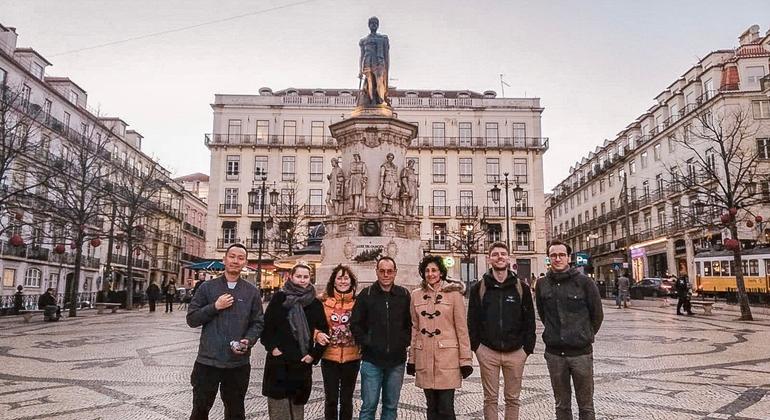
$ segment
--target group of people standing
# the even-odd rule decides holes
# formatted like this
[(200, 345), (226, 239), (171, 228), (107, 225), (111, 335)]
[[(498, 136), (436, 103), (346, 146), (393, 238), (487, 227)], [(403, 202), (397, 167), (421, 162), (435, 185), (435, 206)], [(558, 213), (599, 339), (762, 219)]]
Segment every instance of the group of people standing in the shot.
[(247, 261), (247, 249), (238, 243), (229, 247), (224, 258), (225, 272), (222, 277), (203, 283), (188, 307), (187, 322), (191, 327), (203, 326), (197, 360), (192, 372), (193, 402), (191, 420), (206, 419), (219, 389), (225, 408), (225, 419), (245, 419), (244, 401), (251, 371), (249, 363), (250, 350), (259, 340), (267, 351), (261, 393), (267, 397), (269, 419), (304, 419), (304, 407), (311, 393), (313, 366), (320, 363), (324, 386), (326, 419), (353, 419), (353, 391), (360, 373), (361, 393), (360, 420), (373, 420), (381, 401), (381, 420), (395, 420), (405, 373), (415, 377), (415, 385), (424, 390), (427, 419), (455, 419), (454, 393), (473, 372), (473, 352), (478, 360), (484, 396), (483, 411), (485, 420), (498, 419), (498, 398), (502, 371), (505, 420), (518, 419), (524, 364), (535, 348), (535, 310), (544, 324), (545, 356), (556, 401), (556, 419), (571, 419), (571, 393), (573, 381), (581, 419), (594, 419), (592, 342), (604, 318), (597, 286), (581, 273), (569, 267), (569, 246), (556, 240), (548, 247), (553, 269), (539, 281), (533, 298), (530, 288), (511, 271), (508, 245), (496, 242), (488, 249), (489, 271), (468, 292), (468, 307), (466, 312), (464, 284), (448, 280), (443, 258), (429, 254), (419, 263), (420, 286), (411, 292), (395, 283), (398, 270), (395, 259), (383, 257), (376, 262), (376, 282), (358, 292), (356, 275), (345, 265), (334, 267), (324, 292), (316, 296), (309, 267), (300, 263), (291, 270), (289, 279), (270, 301), (263, 314), (258, 289), (240, 278), (240, 271)]

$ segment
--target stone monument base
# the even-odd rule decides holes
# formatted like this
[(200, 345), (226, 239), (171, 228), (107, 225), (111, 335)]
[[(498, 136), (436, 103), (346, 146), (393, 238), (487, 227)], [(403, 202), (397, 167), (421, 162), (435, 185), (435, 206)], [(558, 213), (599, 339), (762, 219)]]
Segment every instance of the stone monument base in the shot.
[(403, 286), (410, 290), (416, 287), (421, 281), (418, 270), (418, 265), (423, 255), (422, 243), (418, 240), (378, 236), (368, 237), (357, 236), (349, 237), (324, 238), (321, 253), (323, 259), (316, 272), (316, 287), (320, 292), (325, 288), (334, 267), (339, 264), (350, 266), (358, 281), (358, 291), (376, 281), (376, 274), (375, 270), (376, 260), (365, 260), (369, 258), (375, 258), (379, 256), (388, 256), (396, 260), (398, 271), (396, 278), (396, 284)]

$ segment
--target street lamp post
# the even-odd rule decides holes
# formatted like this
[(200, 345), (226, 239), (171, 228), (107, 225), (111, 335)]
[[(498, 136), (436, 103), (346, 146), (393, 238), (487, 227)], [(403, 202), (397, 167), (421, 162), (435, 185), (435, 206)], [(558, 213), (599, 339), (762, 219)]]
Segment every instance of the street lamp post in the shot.
[(466, 241), (466, 251), (467, 249), (466, 258), (466, 290), (470, 290), (470, 264), (472, 256), (471, 248), (472, 244), (473, 226), (472, 224), (465, 225)]
[[(250, 194), (255, 194), (259, 191), (260, 224), (259, 238), (258, 243), (257, 276), (256, 282), (258, 287), (261, 287), (262, 260), (264, 244), (265, 224), (264, 220), (267, 171), (261, 168), (257, 168), (255, 171), (255, 178), (253, 182), (253, 186)], [(278, 192), (273, 189), (270, 194), (270, 200), (272, 205), (276, 204)], [(255, 186), (257, 181), (261, 181), (258, 191)], [(251, 199), (252, 205), (257, 200)]]
[[(506, 245), (510, 248), (511, 247), (510, 236), (509, 195), (508, 191), (511, 186), (508, 179), (509, 173), (505, 171), (503, 184), (505, 191), (505, 208), (506, 230)], [(520, 202), (523, 196), (523, 189), (518, 182), (518, 178), (515, 179), (515, 187), (513, 187), (514, 199), (516, 203)], [(500, 201), (500, 192), (501, 190), (496, 183), (491, 190), (493, 202), (497, 205)]]

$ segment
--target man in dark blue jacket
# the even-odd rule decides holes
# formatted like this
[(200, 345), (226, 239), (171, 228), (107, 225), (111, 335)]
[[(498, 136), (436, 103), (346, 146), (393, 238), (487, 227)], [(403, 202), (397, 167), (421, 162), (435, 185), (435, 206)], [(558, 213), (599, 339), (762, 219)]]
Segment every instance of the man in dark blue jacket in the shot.
[(189, 305), (187, 315), (187, 322), (190, 327), (202, 327), (198, 354), (191, 376), (191, 383), (193, 387), (193, 407), (190, 420), (206, 420), (220, 388), (225, 410), (225, 419), (241, 420), (245, 418), (245, 396), (248, 388), (250, 373), (249, 355), (251, 347), (258, 341), (264, 326), (263, 312), (259, 291), (255, 286), (240, 278), (241, 271), (247, 262), (247, 250), (242, 244), (233, 244), (227, 249), (223, 262), (225, 266), (224, 275), (203, 283)]
[(510, 257), (508, 245), (501, 242), (495, 242), (489, 247), (488, 258), (490, 269), (477, 284), (472, 287), (469, 293), (468, 326), (471, 348), (476, 354), (479, 365), (484, 395), (484, 416), (485, 420), (498, 419), (498, 396), (501, 370), (503, 374), (504, 383), (505, 419), (519, 419), (519, 400), (525, 363), (528, 355), (533, 353), (535, 344), (535, 317), (530, 288), (519, 279), (510, 269)]
[(594, 282), (575, 268), (570, 268), (570, 247), (561, 241), (553, 239), (548, 248), (548, 253), (551, 263), (551, 269), (543, 280), (539, 281), (536, 290), (536, 299), (538, 314), (545, 328), (542, 337), (545, 344), (545, 357), (555, 398), (557, 420), (572, 420), (571, 397), (571, 380), (574, 384), (580, 420), (596, 420), (593, 399), (594, 388), (592, 343), (603, 321), (603, 310), (598, 288)]
[(350, 327), (356, 342), (361, 346), (362, 361), (360, 369), (361, 377), (361, 393), (362, 403), (359, 420), (374, 420), (380, 394), (382, 391), (382, 407), (381, 420), (395, 420), (405, 369), (407, 350), (411, 340), (410, 293), (404, 288), (394, 284), (397, 271), (396, 262), (391, 257), (383, 257), (378, 260), (376, 267), (377, 282), (361, 291), (357, 298), (351, 317)]

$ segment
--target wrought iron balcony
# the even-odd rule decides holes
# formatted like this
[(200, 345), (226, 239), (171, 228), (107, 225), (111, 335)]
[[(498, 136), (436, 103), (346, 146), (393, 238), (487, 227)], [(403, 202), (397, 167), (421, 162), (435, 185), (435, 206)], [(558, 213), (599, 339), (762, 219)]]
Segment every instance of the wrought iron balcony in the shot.
[(219, 215), (240, 215), (242, 210), (242, 204), (232, 204), (229, 203), (225, 204), (219, 204)]

